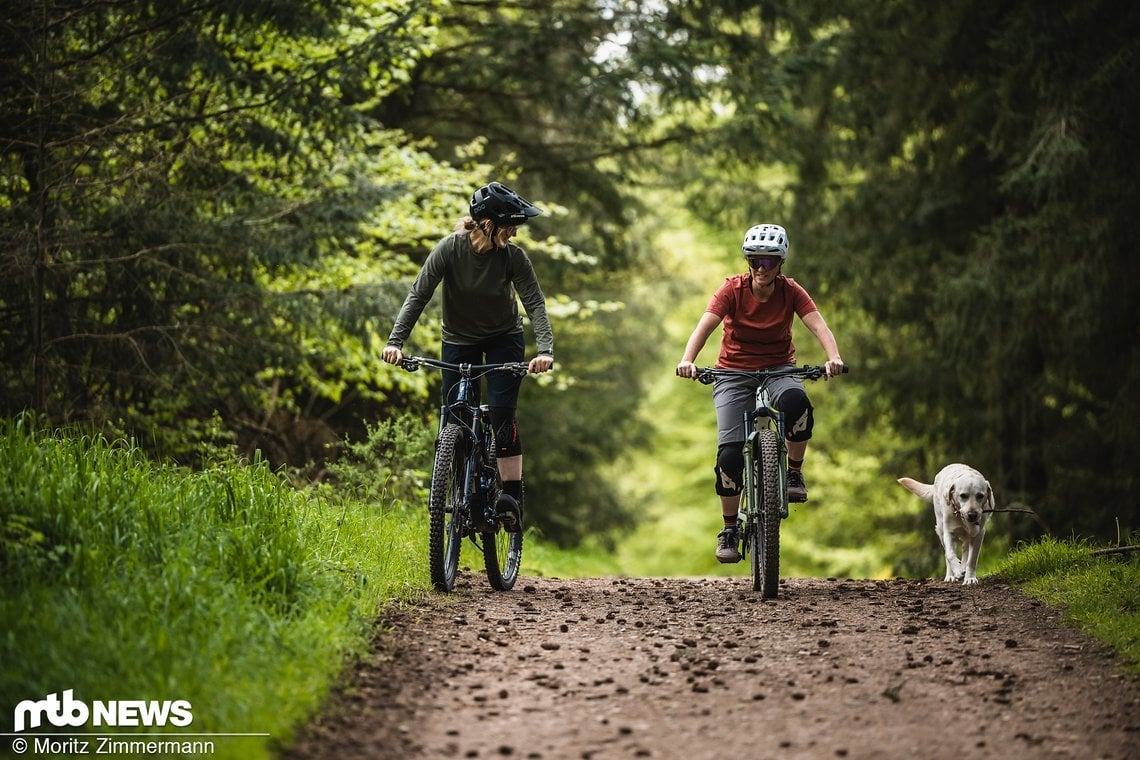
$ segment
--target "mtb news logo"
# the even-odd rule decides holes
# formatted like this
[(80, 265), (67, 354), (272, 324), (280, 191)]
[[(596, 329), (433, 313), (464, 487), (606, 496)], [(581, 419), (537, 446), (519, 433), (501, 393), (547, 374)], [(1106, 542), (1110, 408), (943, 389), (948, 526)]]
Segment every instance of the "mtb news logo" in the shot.
[(41, 727), (44, 720), (56, 727), (79, 727), (88, 725), (122, 727), (189, 726), (193, 720), (191, 702), (184, 700), (147, 701), (132, 700), (93, 701), (89, 703), (73, 698), (73, 689), (63, 691), (62, 700), (57, 693), (49, 694), (40, 701), (24, 700), (16, 705), (14, 713), (14, 729), (17, 733)]

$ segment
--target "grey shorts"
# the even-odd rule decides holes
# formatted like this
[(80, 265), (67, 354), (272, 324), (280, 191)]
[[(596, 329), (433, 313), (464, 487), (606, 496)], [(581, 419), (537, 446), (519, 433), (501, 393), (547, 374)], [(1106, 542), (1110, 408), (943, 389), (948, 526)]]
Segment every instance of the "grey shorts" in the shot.
[[(713, 391), (713, 399), (716, 411), (718, 430), (718, 446), (730, 443), (740, 443), (745, 440), (743, 416), (755, 408), (756, 393), (760, 382), (748, 378), (738, 377), (718, 377), (715, 381)], [(774, 406), (782, 409), (780, 401), (782, 396), (789, 391), (804, 393), (804, 383), (801, 377), (788, 376), (775, 378), (769, 381), (767, 385), (771, 401)]]

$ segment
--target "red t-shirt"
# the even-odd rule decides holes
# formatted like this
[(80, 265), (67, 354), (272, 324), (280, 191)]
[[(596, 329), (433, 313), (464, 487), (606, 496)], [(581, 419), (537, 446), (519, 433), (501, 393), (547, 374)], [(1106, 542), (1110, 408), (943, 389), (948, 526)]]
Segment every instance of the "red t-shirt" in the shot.
[(792, 279), (782, 275), (775, 277), (773, 295), (763, 303), (752, 293), (750, 273), (742, 273), (728, 278), (712, 297), (706, 311), (723, 318), (723, 335), (717, 366), (730, 369), (765, 369), (781, 365), (795, 363), (795, 350), (792, 340), (792, 325), (794, 316), (803, 317), (818, 309), (806, 290)]

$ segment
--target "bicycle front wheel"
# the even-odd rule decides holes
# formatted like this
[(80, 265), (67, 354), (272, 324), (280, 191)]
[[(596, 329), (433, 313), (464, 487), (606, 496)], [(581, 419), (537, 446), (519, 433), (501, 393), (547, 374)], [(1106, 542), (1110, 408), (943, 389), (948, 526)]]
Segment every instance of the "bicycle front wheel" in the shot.
[(444, 427), (437, 444), (429, 497), (429, 565), (432, 584), (438, 591), (453, 591), (457, 573), (468, 501), (464, 473), (467, 443), (458, 424), (449, 424)]
[(759, 430), (758, 451), (755, 460), (756, 471), (754, 477), (760, 495), (758, 524), (754, 526), (753, 537), (758, 545), (754, 545), (751, 562), (754, 590), (761, 591), (762, 598), (774, 598), (778, 597), (779, 571), (779, 549), (782, 500), (779, 465), (779, 444), (776, 431), (771, 430)]

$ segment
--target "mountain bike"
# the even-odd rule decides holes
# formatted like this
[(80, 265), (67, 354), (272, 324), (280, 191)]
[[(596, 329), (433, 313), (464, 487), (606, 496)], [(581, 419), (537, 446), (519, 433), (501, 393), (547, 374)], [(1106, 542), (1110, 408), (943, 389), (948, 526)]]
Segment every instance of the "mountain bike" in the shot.
[(458, 372), (460, 378), (442, 407), (429, 495), (429, 565), (432, 584), (437, 590), (449, 592), (454, 589), (463, 539), (468, 537), (482, 554), (488, 579), (494, 589), (504, 592), (514, 587), (520, 569), (523, 539), (521, 525), (510, 531), (503, 528), (495, 507), (502, 492), (493, 431), (489, 423), (490, 407), (478, 403), (478, 382), (483, 376), (495, 372), (507, 372), (523, 378), (527, 373), (527, 363), (475, 364), (457, 364), (421, 357), (405, 357), (401, 366), (408, 371), (417, 371), (421, 365)]
[(698, 370), (697, 379), (704, 384), (711, 384), (719, 377), (737, 377), (753, 379), (758, 382), (755, 409), (744, 414), (745, 445), (743, 450), (745, 465), (740, 511), (743, 521), (741, 528), (743, 554), (750, 559), (750, 568), (754, 590), (761, 591), (762, 598), (776, 598), (778, 594), (779, 572), (779, 546), (781, 521), (788, 517), (786, 423), (783, 413), (773, 405), (767, 384), (776, 377), (798, 376), (812, 381), (827, 377), (826, 368), (821, 365), (805, 365), (801, 367), (784, 367), (767, 370), (740, 370), (704, 367)]

